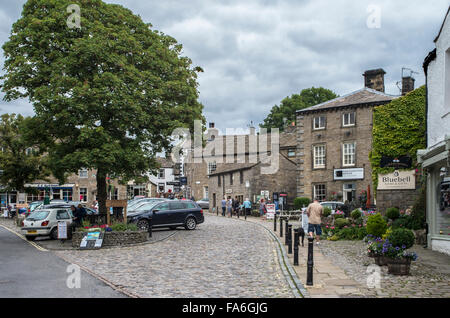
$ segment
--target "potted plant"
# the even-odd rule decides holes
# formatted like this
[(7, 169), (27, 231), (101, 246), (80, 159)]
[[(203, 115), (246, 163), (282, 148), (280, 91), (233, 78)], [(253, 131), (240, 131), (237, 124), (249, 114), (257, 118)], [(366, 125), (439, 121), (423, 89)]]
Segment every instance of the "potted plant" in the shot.
[(413, 252), (409, 252), (403, 251), (399, 253), (398, 253), (396, 257), (391, 257), (388, 261), (388, 272), (389, 274), (398, 275), (409, 275), (410, 273), (410, 269), (411, 261), (416, 261), (417, 259), (417, 254)]
[(409, 275), (411, 260), (415, 261), (417, 259), (417, 255), (413, 253), (406, 252), (407, 249), (413, 246), (415, 238), (413, 232), (410, 230), (402, 228), (394, 229), (387, 239), (391, 242), (388, 247), (386, 251), (382, 251), (387, 259), (388, 273), (395, 275)]

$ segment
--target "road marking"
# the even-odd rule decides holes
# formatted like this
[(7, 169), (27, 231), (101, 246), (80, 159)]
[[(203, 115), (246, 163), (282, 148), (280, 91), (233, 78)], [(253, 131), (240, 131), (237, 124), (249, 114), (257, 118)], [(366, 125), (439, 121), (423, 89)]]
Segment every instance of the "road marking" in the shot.
[(41, 251), (47, 252), (48, 250), (31, 241), (29, 241), (22, 235), (10, 229), (3, 225), (0, 225), (2, 227), (8, 231), (14, 234), (23, 240), (31, 245), (37, 249)]

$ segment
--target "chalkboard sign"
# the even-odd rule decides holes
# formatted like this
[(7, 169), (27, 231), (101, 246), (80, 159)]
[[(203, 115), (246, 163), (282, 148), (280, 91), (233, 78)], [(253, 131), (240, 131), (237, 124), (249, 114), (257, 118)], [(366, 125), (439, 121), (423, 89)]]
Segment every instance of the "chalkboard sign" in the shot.
[(80, 245), (80, 249), (97, 249), (101, 248), (103, 243), (104, 233), (100, 231), (95, 231), (97, 232), (90, 232), (84, 233), (84, 235), (81, 241)]

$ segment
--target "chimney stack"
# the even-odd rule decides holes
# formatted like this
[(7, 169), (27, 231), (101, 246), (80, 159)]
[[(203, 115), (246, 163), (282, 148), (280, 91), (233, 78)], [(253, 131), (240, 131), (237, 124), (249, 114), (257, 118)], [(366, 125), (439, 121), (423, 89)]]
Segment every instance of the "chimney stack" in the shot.
[(379, 68), (381, 69), (370, 70), (366, 71), (363, 75), (365, 78), (365, 87), (373, 89), (384, 93), (385, 91), (384, 76), (386, 73), (383, 69)]
[(410, 92), (414, 90), (415, 83), (415, 79), (411, 76), (404, 76), (402, 79), (402, 96), (403, 96)]
[(256, 129), (253, 125), (249, 127), (249, 129), (250, 133), (248, 134), (252, 135), (256, 135)]

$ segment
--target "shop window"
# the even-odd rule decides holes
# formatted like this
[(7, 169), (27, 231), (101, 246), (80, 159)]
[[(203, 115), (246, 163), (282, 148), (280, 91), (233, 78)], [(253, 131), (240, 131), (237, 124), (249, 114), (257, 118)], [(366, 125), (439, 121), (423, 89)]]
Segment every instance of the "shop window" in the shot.
[(63, 199), (68, 202), (68, 201), (72, 201), (72, 197), (73, 193), (72, 189), (63, 189)]
[(442, 168), (440, 176), (441, 181), (438, 189), (439, 206), (436, 217), (436, 229), (438, 235), (443, 235), (448, 238), (450, 234), (450, 170), (446, 168)]

